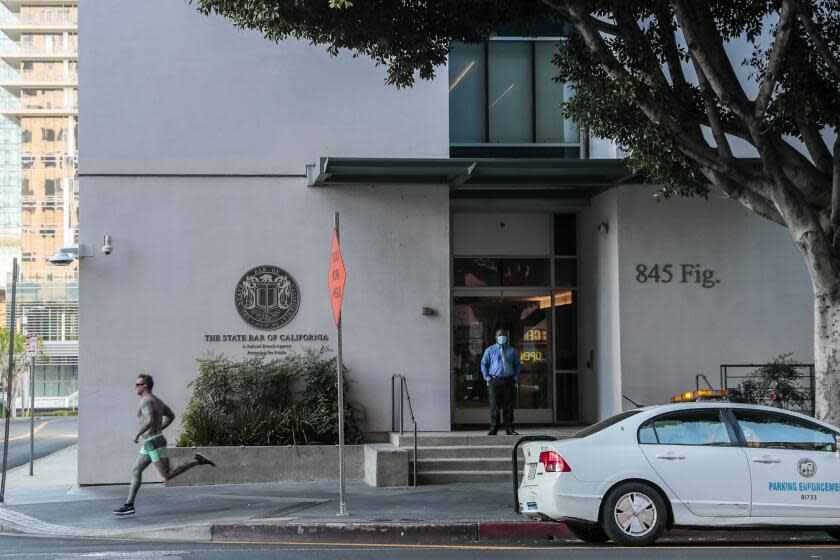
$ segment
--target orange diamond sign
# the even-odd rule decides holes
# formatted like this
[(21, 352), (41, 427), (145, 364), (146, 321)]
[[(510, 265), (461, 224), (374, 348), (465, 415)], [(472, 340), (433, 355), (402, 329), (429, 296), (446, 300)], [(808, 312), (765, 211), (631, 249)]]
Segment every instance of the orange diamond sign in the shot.
[(328, 285), (331, 303), (336, 326), (338, 326), (341, 316), (341, 308), (346, 278), (346, 272), (337, 232), (334, 228), (333, 232), (331, 254), (329, 268)]

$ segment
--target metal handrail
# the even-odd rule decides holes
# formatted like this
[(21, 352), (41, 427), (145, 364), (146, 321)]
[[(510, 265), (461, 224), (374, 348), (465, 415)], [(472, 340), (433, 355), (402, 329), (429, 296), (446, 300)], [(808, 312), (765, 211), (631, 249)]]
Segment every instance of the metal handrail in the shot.
[(714, 388), (711, 384), (706, 375), (702, 373), (699, 373), (695, 375), (696, 388), (699, 392), (700, 388), (700, 381), (701, 377), (703, 379), (710, 390), (714, 390)]
[(633, 405), (637, 408), (641, 408), (645, 405), (642, 405), (636, 402), (630, 398), (626, 395), (623, 394), (622, 397)]
[[(744, 369), (748, 368), (755, 369), (772, 365), (768, 363), (749, 363), (745, 364), (720, 364), (720, 380), (722, 389), (729, 389), (729, 384), (730, 380), (743, 380), (748, 378), (750, 374), (744, 375), (730, 375), (729, 368), (739, 368)], [(796, 377), (799, 379), (808, 379), (809, 383), (808, 391), (810, 398), (810, 411), (801, 411), (813, 416), (815, 413), (815, 393), (816, 389), (815, 370), (815, 363), (801, 363), (785, 364), (796, 369), (806, 369), (808, 373)]]
[(391, 398), (392, 404), (392, 431), (396, 431), (395, 426), (395, 408), (396, 406), (394, 394), (395, 382), (398, 378), (400, 382), (400, 402), (399, 425), (399, 432), (402, 436), (404, 432), (404, 413), (403, 400), (407, 399), (410, 416), (413, 424), (413, 485), (415, 488), (418, 484), (417, 474), (418, 454), (418, 439), (417, 434), (418, 428), (412, 405), (405, 375), (394, 373), (391, 378), (392, 384)]
[(514, 445), (512, 455), (512, 470), (514, 513), (522, 513), (519, 507), (518, 494), (519, 481), (518, 476), (518, 454), (519, 446), (523, 443), (538, 441), (555, 441), (559, 438), (553, 436), (541, 435), (527, 435), (519, 439)]

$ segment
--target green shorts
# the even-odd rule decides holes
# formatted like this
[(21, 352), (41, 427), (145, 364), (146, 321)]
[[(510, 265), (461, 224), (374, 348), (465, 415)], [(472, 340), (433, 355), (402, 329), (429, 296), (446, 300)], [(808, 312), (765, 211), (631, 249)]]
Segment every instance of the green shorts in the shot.
[(168, 458), (167, 446), (167, 442), (165, 438), (161, 433), (145, 438), (145, 439), (140, 449), (140, 454), (148, 456), (153, 463)]

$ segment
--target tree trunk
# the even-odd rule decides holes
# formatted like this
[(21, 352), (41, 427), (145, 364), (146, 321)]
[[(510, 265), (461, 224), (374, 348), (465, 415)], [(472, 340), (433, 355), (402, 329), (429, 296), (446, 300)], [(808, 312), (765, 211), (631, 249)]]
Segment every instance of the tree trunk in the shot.
[(836, 425), (840, 425), (840, 286), (833, 290), (817, 294), (815, 298), (815, 328), (814, 332), (815, 384), (815, 414), (817, 418)]

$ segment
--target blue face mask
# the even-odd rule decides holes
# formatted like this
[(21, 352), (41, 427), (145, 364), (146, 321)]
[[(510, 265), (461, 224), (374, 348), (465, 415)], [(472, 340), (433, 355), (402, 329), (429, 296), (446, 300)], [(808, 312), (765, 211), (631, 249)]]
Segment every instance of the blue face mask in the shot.
[(503, 345), (507, 342), (507, 337), (503, 335), (500, 335), (496, 337), (496, 340), (498, 344)]

